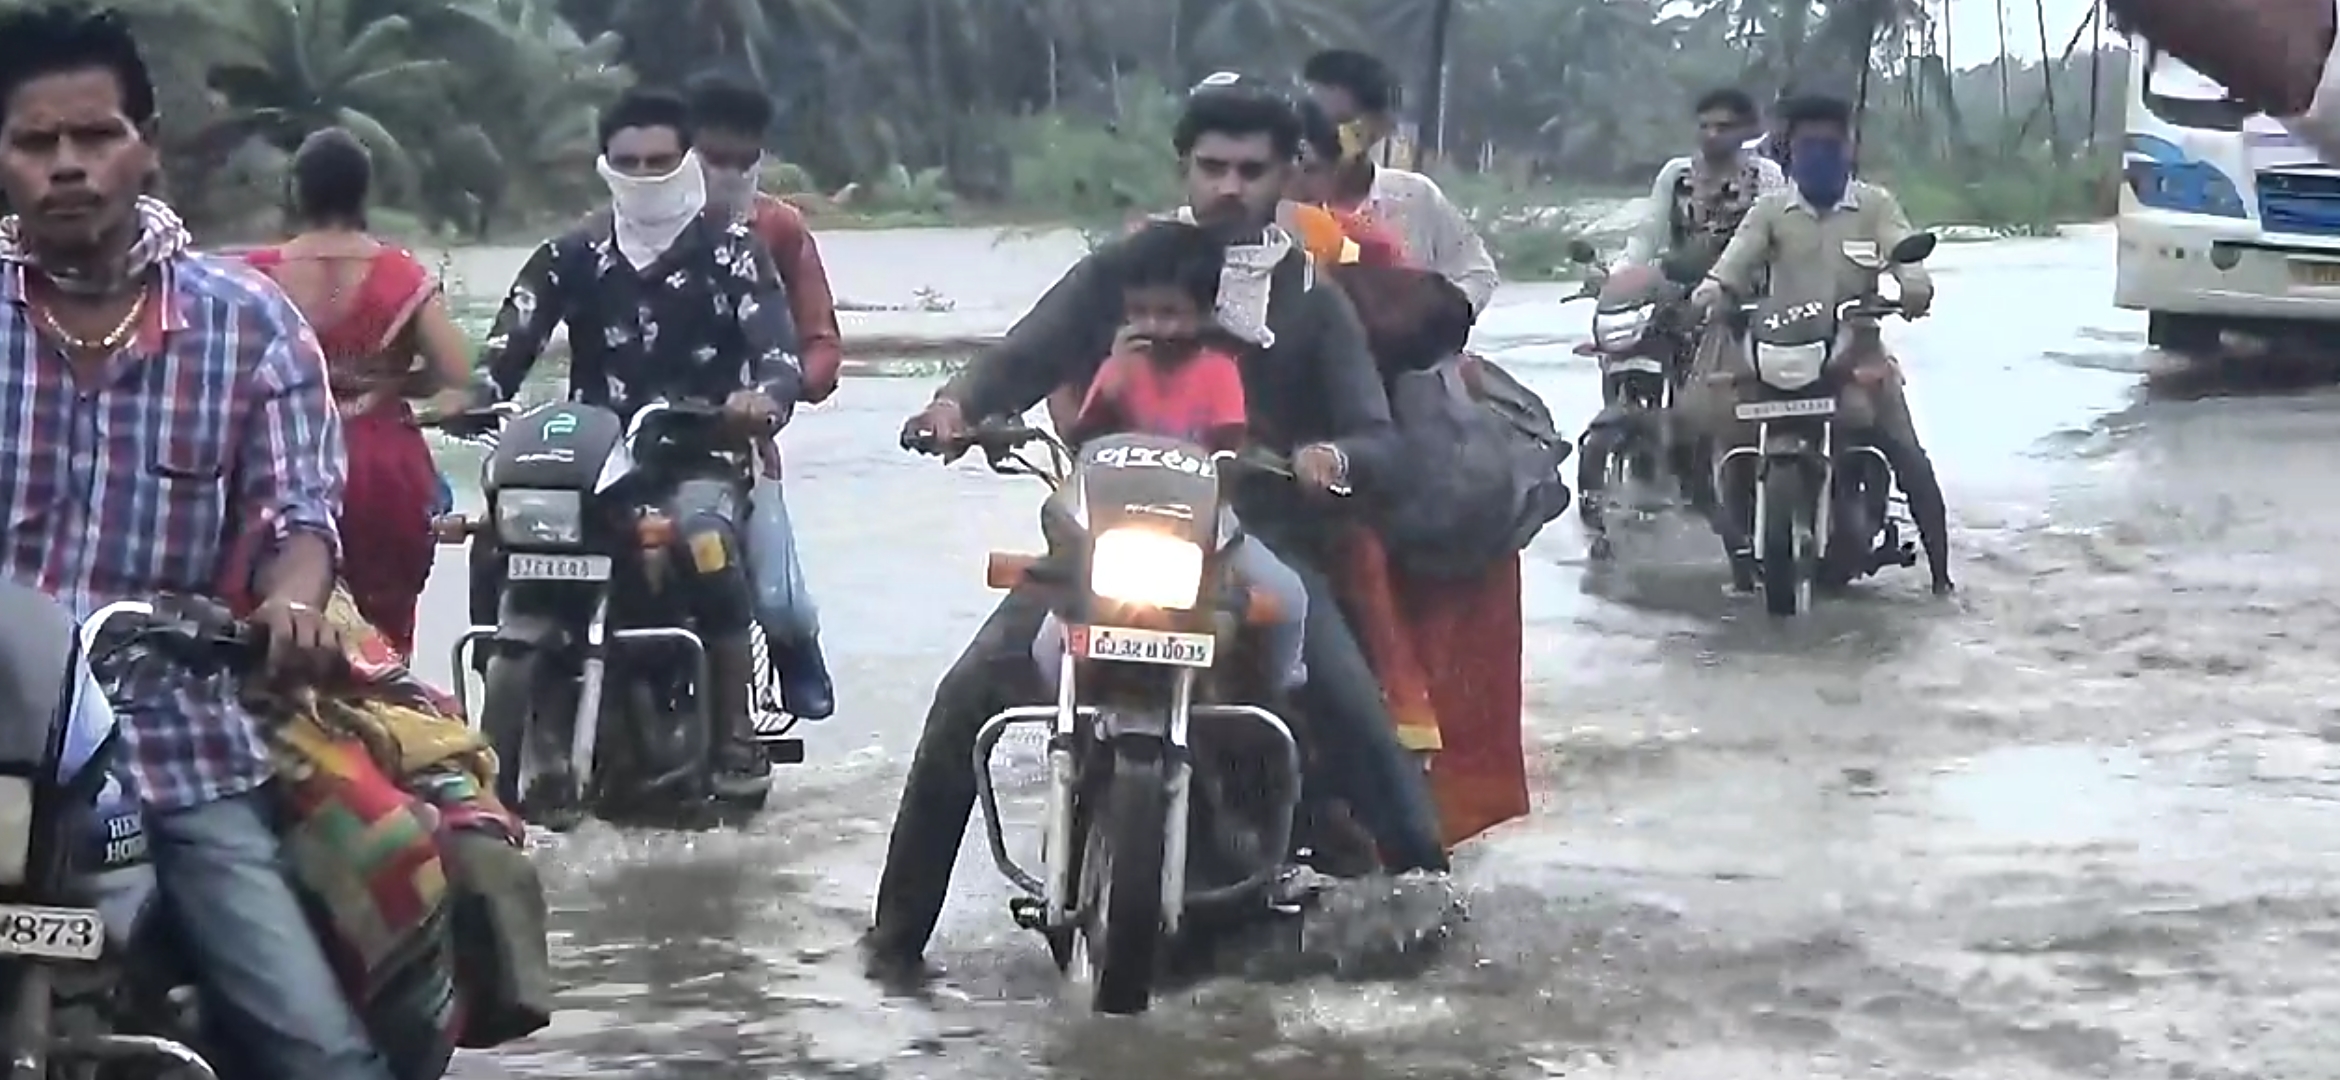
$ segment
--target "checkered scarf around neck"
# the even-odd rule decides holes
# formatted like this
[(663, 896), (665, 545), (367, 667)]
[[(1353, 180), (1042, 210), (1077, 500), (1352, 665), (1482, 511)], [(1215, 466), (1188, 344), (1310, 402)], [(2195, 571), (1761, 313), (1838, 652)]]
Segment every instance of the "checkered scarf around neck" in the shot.
[(111, 295), (149, 269), (180, 254), (191, 245), (191, 237), (176, 213), (159, 199), (142, 195), (135, 206), (139, 233), (120, 263), (103, 271), (66, 270), (44, 266), (36, 253), (23, 243), (19, 216), (11, 215), (0, 219), (0, 261), (17, 263), (43, 274), (63, 292), (76, 295), (100, 296)]
[[(1293, 248), (1293, 237), (1280, 226), (1270, 223), (1258, 243), (1226, 246), (1215, 314), (1221, 330), (1261, 348), (1272, 347), (1276, 338), (1266, 322), (1274, 272)], [(1181, 207), (1175, 217), (1184, 224), (1196, 224), (1191, 207)]]

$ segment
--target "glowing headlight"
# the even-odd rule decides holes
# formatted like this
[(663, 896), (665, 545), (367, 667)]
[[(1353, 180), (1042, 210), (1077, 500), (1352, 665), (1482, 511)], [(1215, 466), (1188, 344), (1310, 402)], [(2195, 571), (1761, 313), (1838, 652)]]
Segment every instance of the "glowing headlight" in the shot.
[(1639, 339), (1650, 323), (1654, 309), (1652, 305), (1645, 305), (1625, 311), (1602, 313), (1596, 313), (1593, 323), (1593, 332), (1596, 343), (1604, 349), (1622, 348)]
[(1781, 346), (1758, 343), (1756, 347), (1756, 366), (1758, 375), (1764, 383), (1783, 390), (1795, 391), (1810, 385), (1820, 377), (1827, 358), (1827, 345), (1821, 341), (1803, 345)]
[(0, 885), (21, 885), (24, 880), (33, 816), (32, 783), (29, 779), (14, 777), (0, 777)]
[(550, 546), (575, 545), (582, 542), (581, 494), (575, 491), (520, 489), (507, 489), (495, 496), (498, 537), (506, 544), (524, 546)]
[(1173, 610), (1190, 610), (1198, 599), (1204, 553), (1193, 541), (1139, 528), (1123, 527), (1108, 530), (1095, 538), (1091, 549), (1090, 588), (1100, 598)]

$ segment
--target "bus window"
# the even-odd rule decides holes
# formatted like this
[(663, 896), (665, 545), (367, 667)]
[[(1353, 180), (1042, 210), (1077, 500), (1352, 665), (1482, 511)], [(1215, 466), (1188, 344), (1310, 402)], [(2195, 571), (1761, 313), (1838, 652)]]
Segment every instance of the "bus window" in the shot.
[(2238, 101), (2220, 84), (2158, 49), (2149, 49), (2144, 81), (2140, 94), (2143, 104), (2158, 119), (2176, 126), (2202, 130), (2238, 131), (2254, 110)]

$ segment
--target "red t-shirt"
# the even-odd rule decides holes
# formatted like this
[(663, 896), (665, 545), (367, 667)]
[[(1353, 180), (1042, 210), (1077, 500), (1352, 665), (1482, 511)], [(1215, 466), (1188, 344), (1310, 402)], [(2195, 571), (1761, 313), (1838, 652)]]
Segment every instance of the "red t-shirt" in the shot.
[(1236, 448), (1217, 445), (1231, 433), (1238, 438), (1247, 418), (1240, 368), (1233, 354), (1206, 347), (1181, 363), (1167, 366), (1141, 354), (1118, 354), (1107, 359), (1091, 384), (1073, 426), (1076, 440), (1114, 433), (1139, 433), (1183, 439), (1218, 449)]

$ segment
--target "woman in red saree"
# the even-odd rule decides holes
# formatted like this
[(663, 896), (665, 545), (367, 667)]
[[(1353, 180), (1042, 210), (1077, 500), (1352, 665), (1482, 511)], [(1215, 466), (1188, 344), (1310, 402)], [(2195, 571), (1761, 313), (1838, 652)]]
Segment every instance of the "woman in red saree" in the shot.
[(402, 656), (412, 656), (417, 604), (436, 554), (430, 519), (438, 488), (438, 473), (407, 398), (434, 389), (453, 396), (468, 376), (467, 348), (444, 303), (438, 282), (409, 252), (375, 239), (364, 230), (372, 163), (363, 147), (346, 131), (328, 128), (305, 139), (293, 158), (293, 212), (299, 233), (279, 245), (247, 253), (246, 259), (280, 286), (309, 320), (324, 353), (345, 428), (349, 464), (341, 522), (343, 578), (364, 618), (384, 634)]
[[(1448, 847), (1529, 811), (1523, 736), (1523, 648), (1520, 555), (1498, 559), (1473, 578), (1421, 578), (1392, 565), (1374, 532), (1361, 527), (1352, 532), (1339, 583), (1348, 614), (1374, 665), (1401, 738), (1410, 747), (1430, 751), (1429, 775)], [(1351, 296), (1385, 380), (1461, 356), (1464, 380), (1474, 386), (1478, 359), (1463, 351), (1473, 320), (1471, 305), (1460, 287), (1432, 272), (1411, 267), (1350, 264), (1334, 268), (1332, 279)]]

